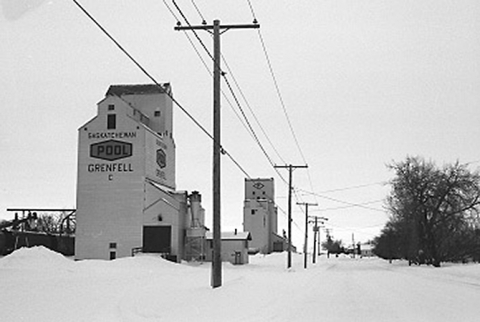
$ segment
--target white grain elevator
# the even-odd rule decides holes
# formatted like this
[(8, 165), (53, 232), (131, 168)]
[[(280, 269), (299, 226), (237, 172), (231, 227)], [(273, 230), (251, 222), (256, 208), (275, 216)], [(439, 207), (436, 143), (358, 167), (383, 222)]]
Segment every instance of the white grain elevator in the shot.
[[(186, 191), (176, 191), (175, 146), (173, 137), (172, 92), (169, 84), (158, 85), (149, 84), (145, 85), (111, 85), (104, 98), (99, 102), (97, 115), (79, 129), (77, 197), (75, 259), (111, 259), (130, 256), (137, 250), (165, 254), (178, 261), (184, 256), (184, 250), (186, 231), (189, 226), (190, 197)], [(193, 198), (197, 214), (204, 209), (198, 203), (199, 197), (197, 193)]]

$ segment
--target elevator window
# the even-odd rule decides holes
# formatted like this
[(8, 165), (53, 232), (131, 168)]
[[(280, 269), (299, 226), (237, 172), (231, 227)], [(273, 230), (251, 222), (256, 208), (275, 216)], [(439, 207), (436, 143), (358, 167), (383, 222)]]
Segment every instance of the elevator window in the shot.
[(107, 129), (116, 129), (116, 115), (114, 114), (108, 114), (107, 117)]

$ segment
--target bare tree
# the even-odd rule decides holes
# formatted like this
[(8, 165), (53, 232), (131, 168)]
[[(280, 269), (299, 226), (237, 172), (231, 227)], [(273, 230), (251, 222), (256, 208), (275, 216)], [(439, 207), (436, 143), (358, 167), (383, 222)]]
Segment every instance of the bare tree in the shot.
[(397, 174), (391, 182), (392, 190), (387, 200), (387, 205), (391, 215), (390, 224), (396, 232), (396, 241), (399, 254), (411, 261), (425, 262), (439, 267), (442, 261), (454, 260), (468, 247), (464, 245), (462, 250), (458, 249), (458, 240), (466, 241), (466, 231), (473, 232), (473, 228), (478, 222), (478, 210), (480, 203), (480, 175), (476, 172), (470, 172), (466, 166), (458, 163), (447, 165), (440, 169), (432, 162), (428, 162), (419, 157), (407, 157), (407, 160), (388, 166)]
[(43, 214), (38, 217), (36, 225), (36, 230), (49, 234), (54, 234), (59, 232), (60, 223), (58, 218), (56, 216), (49, 214)]

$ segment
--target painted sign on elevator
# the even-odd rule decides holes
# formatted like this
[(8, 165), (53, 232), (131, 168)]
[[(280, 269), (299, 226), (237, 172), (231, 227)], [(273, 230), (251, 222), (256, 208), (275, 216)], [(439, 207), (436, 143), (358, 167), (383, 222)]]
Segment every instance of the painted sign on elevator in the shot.
[(108, 140), (101, 142), (95, 143), (90, 145), (90, 157), (110, 161), (114, 161), (118, 160), (132, 156), (132, 145), (131, 143), (115, 140)]

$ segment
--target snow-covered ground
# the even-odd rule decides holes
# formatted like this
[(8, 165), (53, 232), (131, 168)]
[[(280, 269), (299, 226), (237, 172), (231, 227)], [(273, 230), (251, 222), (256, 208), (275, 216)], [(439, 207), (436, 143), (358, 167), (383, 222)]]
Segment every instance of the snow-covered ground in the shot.
[(174, 264), (153, 256), (144, 256), (107, 261), (96, 260), (75, 262), (40, 246), (29, 249), (21, 249), (8, 256), (0, 259), (0, 321), (190, 321), (435, 321), (480, 321), (480, 265), (447, 265), (441, 268), (421, 267), (409, 267), (403, 262), (388, 263), (379, 259), (321, 258), (315, 266), (310, 263), (307, 270), (303, 269), (302, 255), (293, 254), (293, 269), (286, 270), (286, 253), (251, 257), (249, 265), (239, 266), (224, 264), (222, 288), (210, 289), (210, 265)]

